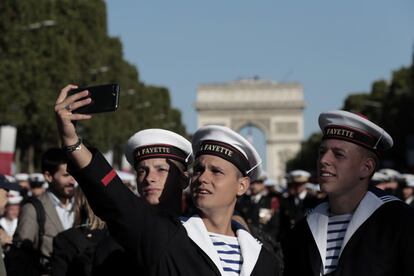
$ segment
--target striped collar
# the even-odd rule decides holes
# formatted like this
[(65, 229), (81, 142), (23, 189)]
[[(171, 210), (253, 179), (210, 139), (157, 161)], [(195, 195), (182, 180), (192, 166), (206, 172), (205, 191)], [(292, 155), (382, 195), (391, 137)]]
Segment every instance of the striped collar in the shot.
[[(346, 245), (353, 235), (366, 220), (381, 206), (389, 202), (399, 200), (398, 198), (387, 194), (383, 191), (375, 187), (370, 187), (356, 209), (346, 231), (343, 243), (341, 248), (339, 257), (340, 257)], [(327, 229), (329, 218), (329, 202), (323, 202), (316, 207), (306, 218), (313, 237), (317, 245), (322, 263), (322, 268), (325, 267), (327, 235)]]
[[(189, 218), (181, 217), (180, 220), (187, 232), (188, 237), (192, 240), (207, 254), (221, 274), (224, 274), (221, 264), (219, 256), (212, 242), (208, 232), (202, 220), (197, 214)], [(236, 229), (236, 233), (243, 259), (243, 263), (241, 269), (240, 276), (246, 276), (251, 274), (258, 259), (261, 250), (262, 244), (258, 241), (247, 231), (239, 224), (233, 221), (232, 226)]]

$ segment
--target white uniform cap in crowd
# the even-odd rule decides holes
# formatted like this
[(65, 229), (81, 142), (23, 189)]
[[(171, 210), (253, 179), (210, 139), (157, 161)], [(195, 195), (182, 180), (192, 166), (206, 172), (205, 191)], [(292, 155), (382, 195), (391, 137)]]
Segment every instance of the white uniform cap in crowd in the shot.
[(401, 175), (402, 177), (405, 181), (407, 187), (409, 187), (414, 188), (414, 175), (412, 174), (403, 174)]
[(128, 162), (133, 166), (138, 162), (145, 159), (154, 158), (168, 158), (179, 161), (185, 165), (192, 163), (192, 150), (191, 143), (185, 138), (171, 131), (160, 129), (146, 129), (136, 133), (130, 137), (127, 143), (125, 151), (125, 156)]
[(323, 139), (338, 139), (347, 141), (364, 147), (372, 151), (378, 155), (385, 150), (391, 148), (393, 145), (393, 140), (389, 134), (382, 128), (360, 115), (342, 110), (333, 110), (335, 111), (324, 112), (319, 115), (319, 125), (323, 133)]
[(198, 129), (194, 134), (192, 141), (193, 151), (196, 157), (196, 158), (201, 155), (214, 155), (224, 159), (230, 162), (237, 167), (244, 176), (249, 176), (251, 180), (257, 179), (261, 174), (261, 158), (255, 149), (246, 139), (236, 132), (229, 128), (222, 126), (212, 125), (208, 125)]
[(8, 199), (7, 203), (12, 205), (15, 204), (20, 204), (23, 199), (23, 198), (18, 191), (10, 190), (8, 193)]
[(7, 180), (7, 181), (11, 182), (16, 183), (17, 181), (16, 177), (9, 175), (4, 175)]
[(299, 183), (303, 183), (308, 182), (311, 175), (310, 173), (304, 170), (294, 170), (290, 172), (289, 171), (288, 178), (289, 182)]
[(384, 182), (388, 181), (389, 178), (383, 173), (379, 172), (375, 172), (371, 179), (372, 181), (377, 182)]
[(45, 180), (44, 175), (41, 173), (33, 173), (29, 175), (29, 179), (27, 179), (31, 182), (42, 182), (42, 184)]
[(45, 179), (43, 174), (41, 173), (33, 173), (29, 175), (29, 180), (28, 178), (31, 187), (33, 188), (36, 187), (43, 187), (45, 183)]
[(8, 191), (15, 190), (17, 191), (21, 189), (21, 188), (17, 183), (13, 182), (9, 182), (7, 178), (4, 175), (0, 174), (0, 188)]
[(319, 184), (307, 183), (305, 184), (305, 188), (311, 191), (316, 192), (320, 192), (320, 188)]
[(405, 180), (414, 180), (414, 174), (409, 174), (405, 173), (407, 174), (401, 174), (401, 177)]
[(402, 175), (397, 171), (393, 169), (387, 168), (383, 168), (378, 171), (386, 176), (388, 181), (390, 181), (397, 180), (402, 178)]
[(25, 173), (17, 173), (19, 174), (15, 174), (15, 177), (17, 181), (28, 181), (29, 179), (29, 175)]
[(406, 183), (407, 187), (414, 188), (414, 181), (412, 178), (411, 180), (407, 180)]
[(268, 178), (264, 181), (264, 185), (268, 187), (272, 187), (276, 186), (276, 181), (274, 179)]

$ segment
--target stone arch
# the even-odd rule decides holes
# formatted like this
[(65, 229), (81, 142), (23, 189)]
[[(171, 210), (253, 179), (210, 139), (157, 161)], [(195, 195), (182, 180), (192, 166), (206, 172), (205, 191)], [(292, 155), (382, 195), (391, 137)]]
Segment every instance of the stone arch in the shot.
[(266, 132), (260, 127), (256, 124), (251, 122), (249, 122), (239, 128), (234, 128), (234, 130), (241, 134), (243, 136), (250, 142), (252, 142), (262, 159), (262, 166), (263, 168), (267, 168), (266, 163), (267, 165), (266, 143)]
[(244, 119), (242, 120), (232, 120), (231, 128), (236, 131), (239, 132), (240, 132), (241, 129), (250, 125), (257, 128), (263, 132), (265, 136), (268, 136), (270, 132), (270, 129), (269, 122), (265, 122), (261, 120), (257, 120), (253, 119), (249, 120), (250, 119)]
[(206, 84), (198, 86), (196, 107), (198, 115), (198, 127), (209, 124), (216, 124), (226, 126), (238, 131), (247, 124), (252, 124), (264, 133), (266, 141), (266, 161), (267, 167), (265, 169), (270, 177), (279, 181), (283, 181), (286, 161), (291, 158), (299, 151), (301, 142), (303, 139), (303, 112), (304, 106), (303, 89), (301, 85), (297, 83), (280, 83), (254, 78), (256, 79), (246, 79), (223, 83), (218, 83)]

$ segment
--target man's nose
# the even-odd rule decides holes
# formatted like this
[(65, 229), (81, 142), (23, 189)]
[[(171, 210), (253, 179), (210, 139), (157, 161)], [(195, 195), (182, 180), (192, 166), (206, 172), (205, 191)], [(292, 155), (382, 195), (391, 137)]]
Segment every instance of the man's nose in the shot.
[(321, 153), (319, 155), (319, 159), (318, 157), (319, 164), (324, 165), (329, 165), (331, 161), (331, 156), (330, 151), (325, 151), (327, 152)]

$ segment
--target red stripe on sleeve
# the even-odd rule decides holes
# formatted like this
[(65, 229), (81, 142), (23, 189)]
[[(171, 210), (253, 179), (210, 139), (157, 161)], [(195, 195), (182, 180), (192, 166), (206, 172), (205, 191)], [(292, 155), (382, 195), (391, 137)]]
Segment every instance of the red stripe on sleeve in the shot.
[(113, 169), (101, 179), (101, 183), (105, 186), (107, 186), (113, 179), (116, 175), (116, 173), (114, 169)]

